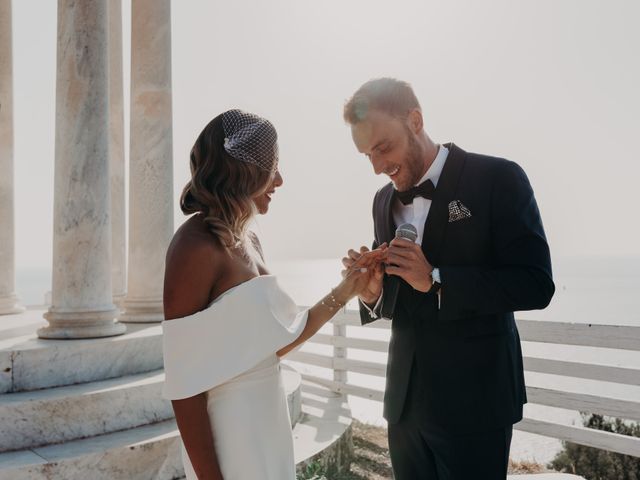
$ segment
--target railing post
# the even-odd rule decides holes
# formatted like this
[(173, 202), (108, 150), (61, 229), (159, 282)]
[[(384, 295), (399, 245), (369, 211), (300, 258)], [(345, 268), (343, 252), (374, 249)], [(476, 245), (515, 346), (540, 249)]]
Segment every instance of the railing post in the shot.
[[(348, 371), (342, 368), (340, 369), (336, 368), (335, 363), (335, 359), (346, 359), (347, 355), (347, 349), (344, 347), (339, 347), (334, 344), (333, 349), (334, 364), (333, 371), (333, 380), (336, 382), (347, 383)], [(346, 322), (341, 322), (337, 325), (333, 322), (333, 336), (346, 338), (347, 330)], [(344, 307), (340, 315), (345, 315), (346, 311)]]

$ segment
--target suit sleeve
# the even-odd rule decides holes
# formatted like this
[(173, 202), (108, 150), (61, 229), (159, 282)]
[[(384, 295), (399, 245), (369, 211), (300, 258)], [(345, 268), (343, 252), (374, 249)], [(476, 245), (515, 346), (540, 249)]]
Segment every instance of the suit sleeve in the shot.
[(530, 183), (524, 171), (516, 163), (508, 162), (496, 172), (491, 199), (491, 221), (492, 262), (487, 266), (440, 266), (442, 286), (439, 318), (448, 321), (474, 316), (545, 308), (549, 303), (555, 291), (552, 275), (550, 254), (539, 211)]
[[(374, 310), (376, 317), (372, 317), (368, 309), (364, 307), (364, 306), (360, 300), (358, 301), (361, 323), (363, 326), (374, 321), (380, 319), (380, 313), (381, 301)], [(376, 249), (379, 245), (379, 241), (376, 234), (375, 224), (376, 218), (375, 211), (376, 213), (376, 208), (378, 193), (376, 193), (373, 203), (372, 212), (373, 219), (374, 225), (374, 240), (372, 245), (372, 249)]]

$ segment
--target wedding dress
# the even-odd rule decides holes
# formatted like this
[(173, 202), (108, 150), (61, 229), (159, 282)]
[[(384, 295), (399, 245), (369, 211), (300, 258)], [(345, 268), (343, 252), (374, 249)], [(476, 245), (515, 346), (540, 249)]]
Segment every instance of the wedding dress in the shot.
[[(208, 413), (212, 428), (217, 457), (225, 480), (263, 479), (268, 480), (296, 480), (291, 426), (286, 397), (276, 351), (298, 338), (306, 324), (308, 311), (299, 312), (296, 303), (281, 289), (275, 276), (266, 275), (256, 277), (226, 291), (204, 310), (186, 317), (163, 322), (163, 352), (166, 377), (162, 396), (171, 400), (187, 398), (206, 391)], [(182, 456), (187, 479), (197, 479), (186, 451), (182, 445)]]

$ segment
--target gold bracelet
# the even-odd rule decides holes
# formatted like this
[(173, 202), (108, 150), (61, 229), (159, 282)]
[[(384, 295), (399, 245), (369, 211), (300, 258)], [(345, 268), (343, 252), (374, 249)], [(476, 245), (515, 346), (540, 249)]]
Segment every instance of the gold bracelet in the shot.
[[(337, 300), (337, 299), (334, 294), (334, 289), (332, 289), (330, 294), (329, 294), (322, 299), (321, 304), (325, 306), (330, 310), (342, 308), (346, 305), (345, 304)], [(328, 298), (327, 297), (328, 295), (329, 299), (333, 304), (334, 305), (330, 305), (324, 301)]]
[(337, 306), (338, 304), (341, 309), (343, 307), (347, 304), (339, 301), (338, 301), (334, 294), (335, 290), (335, 288), (333, 288), (330, 295), (332, 300)]

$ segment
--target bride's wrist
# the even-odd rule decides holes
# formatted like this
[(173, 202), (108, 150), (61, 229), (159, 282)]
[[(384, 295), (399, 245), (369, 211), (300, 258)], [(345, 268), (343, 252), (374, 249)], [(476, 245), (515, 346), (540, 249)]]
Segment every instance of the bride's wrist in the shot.
[(344, 308), (348, 300), (345, 297), (344, 293), (341, 288), (340, 288), (342, 284), (337, 287), (331, 289), (331, 292), (323, 297), (320, 303), (334, 313), (342, 308)]
[(332, 289), (332, 293), (338, 300), (340, 302), (345, 305), (353, 298), (356, 296), (356, 292), (351, 290), (351, 286), (347, 283), (343, 281), (336, 287)]

